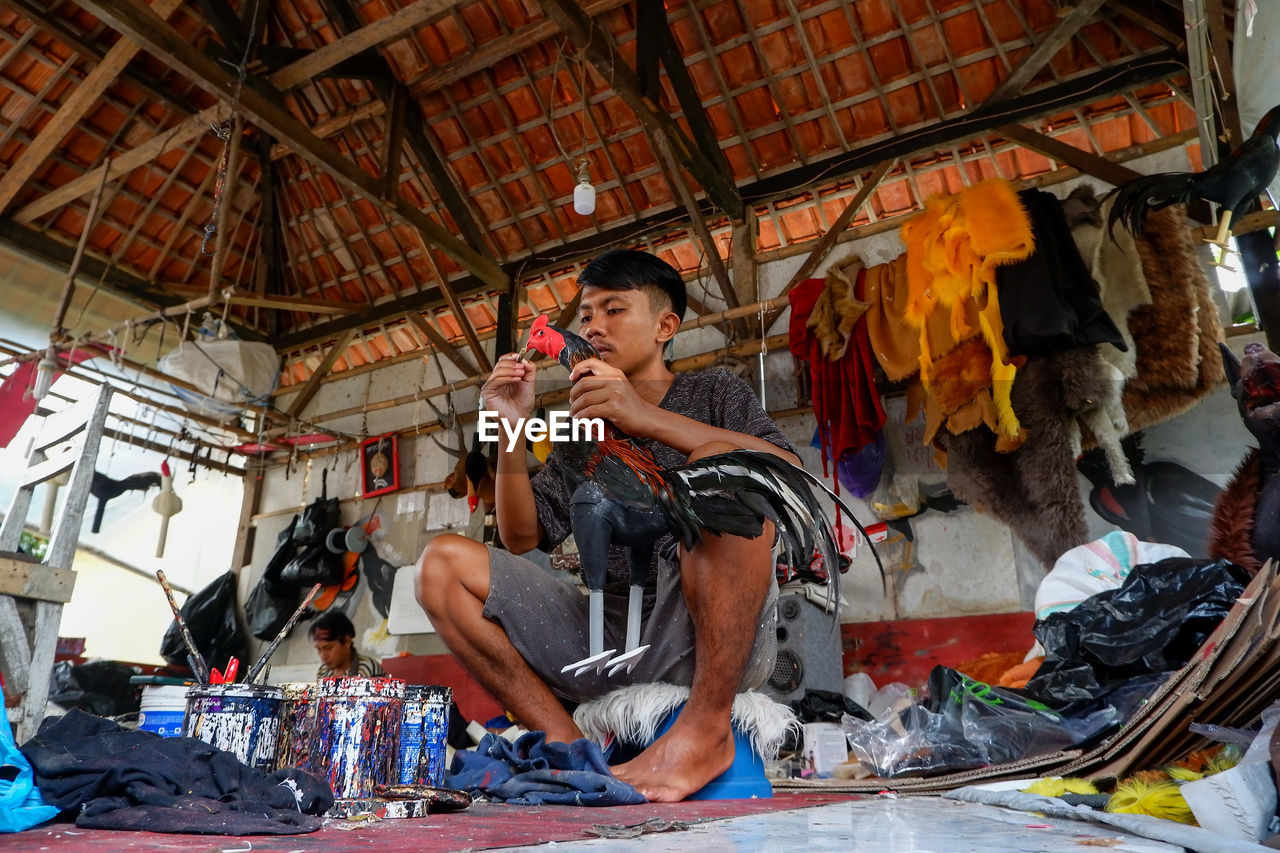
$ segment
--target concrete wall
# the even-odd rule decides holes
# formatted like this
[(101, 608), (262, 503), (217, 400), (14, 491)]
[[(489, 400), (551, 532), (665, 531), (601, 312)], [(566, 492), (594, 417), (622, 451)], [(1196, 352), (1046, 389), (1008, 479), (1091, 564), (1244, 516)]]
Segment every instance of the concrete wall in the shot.
[[(858, 548), (851, 568), (843, 579), (843, 621), (854, 622), (1013, 612), (1030, 609), (1043, 568), (1031, 558), (1003, 524), (966, 506), (948, 514), (930, 510), (910, 521), (911, 547), (901, 538), (884, 546), (886, 560), (895, 563), (887, 594), (867, 548)], [(1177, 458), (1215, 482), (1223, 483), (1249, 443), (1231, 400), (1223, 389), (1189, 413), (1148, 432), (1148, 459)], [(391, 531), (379, 548), (389, 560), (412, 562), (429, 539), (448, 526), (456, 529), (470, 523), (462, 501), (451, 502), (443, 495), (390, 494), (377, 506), (390, 517)], [(435, 366), (415, 360), (323, 386), (306, 415), (334, 411), (401, 396), (443, 382)], [(271, 469), (263, 479), (262, 511), (305, 504), (319, 493), (319, 466), (330, 467), (329, 494), (349, 498), (359, 493), (358, 469), (353, 453), (316, 459), (310, 468)], [(360, 650), (384, 655), (441, 653), (445, 646), (431, 633), (391, 635), (364, 595), (349, 612), (356, 625)], [(401, 441), (401, 478), (405, 487), (441, 481), (454, 464), (427, 436), (409, 436)], [(324, 427), (374, 435), (436, 418), (421, 402), (363, 415), (325, 423)], [(765, 403), (772, 412), (808, 405), (809, 400), (796, 400), (792, 357), (784, 350), (764, 357)], [(869, 265), (889, 260), (904, 250), (895, 231), (838, 246), (819, 269), (856, 252)], [(310, 677), (317, 660), (304, 636), (294, 636), (275, 654), (273, 680), (294, 676)], [(288, 515), (273, 515), (260, 519), (252, 567), (241, 576), (242, 595), (247, 593), (270, 555), (277, 532), (287, 524)], [(799, 448), (807, 469), (822, 472), (819, 451), (809, 445), (815, 429), (811, 413), (781, 418), (778, 424)], [(802, 262), (803, 254), (763, 263), (758, 272), (762, 299), (777, 294)], [(711, 327), (678, 335), (674, 355), (679, 358), (725, 346), (723, 335)], [(899, 464), (927, 484), (941, 482), (945, 475), (932, 466), (930, 454), (909, 440)], [(1174, 150), (1134, 166), (1142, 172), (1188, 168), (1184, 152)], [(889, 400), (890, 428), (901, 434), (919, 436), (919, 426), (902, 424), (903, 400)], [(373, 499), (343, 503), (343, 519), (347, 524), (373, 509)], [(460, 413), (477, 409), (478, 388), (457, 391), (452, 402)], [(552, 366), (542, 374), (545, 389), (564, 387), (564, 372)], [(689, 291), (712, 305), (719, 304), (703, 282), (692, 282)], [(866, 524), (878, 520), (866, 504), (853, 500), (858, 518)], [(744, 369), (758, 388), (759, 363), (751, 356)], [(1111, 527), (1090, 512), (1093, 532), (1104, 533)], [(1075, 184), (1065, 183), (1048, 188), (1061, 197)], [(443, 381), (458, 379), (458, 375), (446, 361)], [(457, 437), (438, 433), (438, 437), (456, 447)], [(785, 318), (772, 332), (785, 329)]]

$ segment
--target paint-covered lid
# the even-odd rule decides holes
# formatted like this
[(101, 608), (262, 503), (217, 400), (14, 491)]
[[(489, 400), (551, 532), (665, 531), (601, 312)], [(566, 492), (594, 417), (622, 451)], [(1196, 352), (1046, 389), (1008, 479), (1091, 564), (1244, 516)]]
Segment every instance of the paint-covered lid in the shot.
[(401, 679), (386, 677), (346, 677), (342, 678), (319, 678), (316, 694), (318, 698), (370, 698), (401, 699), (405, 697), (406, 683)]
[(310, 701), (315, 686), (315, 682), (286, 682), (278, 685), (283, 692), (284, 698), (288, 701)]
[(449, 704), (452, 700), (452, 688), (447, 686), (435, 685), (407, 684), (406, 689), (406, 699), (420, 701), (433, 704)]
[(285, 693), (277, 686), (240, 683), (218, 684), (196, 685), (188, 688), (186, 695), (188, 699), (212, 697), (258, 699), (283, 699)]

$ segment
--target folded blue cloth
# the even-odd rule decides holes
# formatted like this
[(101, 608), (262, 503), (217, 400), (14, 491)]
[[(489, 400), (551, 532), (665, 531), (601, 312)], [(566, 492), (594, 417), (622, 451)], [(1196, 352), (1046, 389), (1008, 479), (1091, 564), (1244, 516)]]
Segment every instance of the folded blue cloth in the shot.
[(634, 787), (613, 777), (598, 745), (586, 739), (580, 739), (571, 744), (548, 743), (544, 732), (528, 732), (512, 743), (499, 736), (487, 733), (474, 751), (459, 751), (455, 753), (451, 768), (443, 783), (445, 787), (483, 795), (492, 800), (519, 805), (558, 805), (607, 806), (645, 803), (645, 799)]

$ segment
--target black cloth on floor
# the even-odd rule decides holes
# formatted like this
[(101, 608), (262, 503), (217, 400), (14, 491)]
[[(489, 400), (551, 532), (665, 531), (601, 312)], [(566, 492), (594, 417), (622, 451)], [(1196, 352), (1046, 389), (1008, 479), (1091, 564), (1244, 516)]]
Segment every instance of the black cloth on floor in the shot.
[(1060, 203), (1052, 194), (1031, 188), (1017, 193), (1031, 221), (1035, 244), (1034, 253), (1024, 261), (997, 268), (997, 289), (1006, 345), (1013, 356), (1045, 354), (1081, 346), (1109, 343), (1121, 350), (1128, 349), (1120, 332), (1101, 304), (1098, 289), (1073, 240)]
[(112, 721), (74, 709), (62, 717), (46, 718), (36, 735), (20, 748), (34, 768), (36, 785), (47, 802), (63, 810), (80, 809), (75, 822), (80, 827), (230, 835), (295, 834), (319, 829), (322, 815), (334, 802), (327, 784), (293, 767), (268, 775), (242, 764), (234, 755), (194, 738), (164, 738), (151, 732), (127, 730)]

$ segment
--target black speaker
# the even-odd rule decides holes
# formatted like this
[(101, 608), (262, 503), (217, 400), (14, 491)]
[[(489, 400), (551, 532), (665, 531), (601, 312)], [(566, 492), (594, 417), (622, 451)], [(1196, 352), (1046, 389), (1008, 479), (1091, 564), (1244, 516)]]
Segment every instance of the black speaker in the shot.
[(840, 630), (832, 614), (811, 600), (802, 592), (784, 592), (779, 596), (777, 626), (778, 651), (775, 666), (764, 687), (764, 692), (780, 702), (788, 703), (803, 696), (808, 688), (841, 692), (843, 685), (842, 647)]

